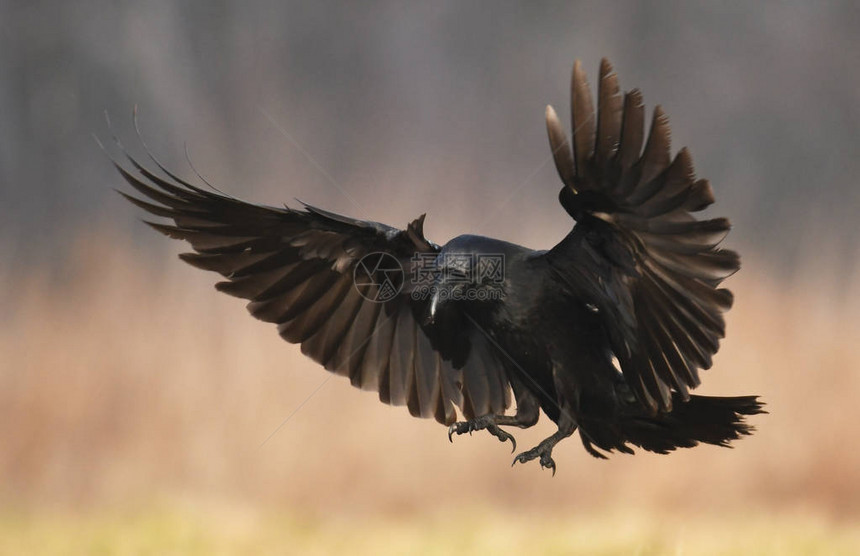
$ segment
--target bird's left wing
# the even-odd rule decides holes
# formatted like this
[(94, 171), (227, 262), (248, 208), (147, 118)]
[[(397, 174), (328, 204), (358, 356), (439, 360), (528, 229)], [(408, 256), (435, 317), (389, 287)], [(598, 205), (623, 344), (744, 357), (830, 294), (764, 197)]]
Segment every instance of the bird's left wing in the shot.
[(669, 124), (659, 105), (655, 110), (647, 142), (644, 133), (645, 112), (638, 89), (620, 95), (617, 78), (607, 59), (601, 62), (596, 118), (587, 81), (578, 60), (574, 67), (571, 87), (573, 132), (572, 148), (553, 108), (547, 107), (547, 128), (556, 166), (564, 184), (559, 196), (562, 205), (577, 222), (572, 232), (546, 255), (552, 267), (578, 298), (595, 307), (623, 373), (640, 402), (653, 411), (671, 411), (673, 389), (686, 399), (689, 389), (699, 385), (698, 370), (709, 368), (724, 332), (723, 312), (731, 307), (732, 293), (718, 285), (740, 267), (737, 253), (716, 247), (730, 230), (727, 218), (697, 219), (692, 214), (714, 203), (713, 193), (707, 180), (695, 180), (690, 154), (685, 148), (671, 159)]
[(464, 322), (464, 337), (469, 339), (455, 346), (460, 352), (437, 348), (421, 326), (428, 300), (412, 298), (408, 276), (411, 259), (417, 254), (433, 255), (440, 249), (423, 236), (423, 215), (402, 230), (379, 223), (357, 220), (306, 205), (302, 210), (255, 205), (189, 184), (159, 165), (167, 178), (150, 171), (129, 156), (132, 170), (114, 163), (127, 182), (148, 200), (122, 193), (128, 200), (152, 214), (172, 220), (173, 224), (147, 223), (169, 237), (189, 241), (194, 251), (179, 256), (191, 265), (220, 273), (226, 279), (216, 284), (218, 290), (250, 301), (247, 308), (257, 319), (277, 324), (280, 335), (289, 342), (301, 344), (301, 351), (334, 373), (349, 377), (354, 386), (378, 391), (381, 401), (394, 405), (406, 405), (413, 416), (430, 417), (448, 425), (456, 420), (455, 405), (469, 418), (491, 412), (503, 413), (510, 400), (508, 381), (481, 333), (470, 334)]

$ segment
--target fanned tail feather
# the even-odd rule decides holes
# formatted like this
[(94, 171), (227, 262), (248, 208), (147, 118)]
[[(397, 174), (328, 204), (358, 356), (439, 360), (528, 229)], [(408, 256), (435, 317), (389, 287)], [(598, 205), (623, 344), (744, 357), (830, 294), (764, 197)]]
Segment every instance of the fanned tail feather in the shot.
[(615, 426), (595, 426), (589, 423), (583, 423), (581, 429), (583, 443), (591, 455), (601, 458), (606, 456), (594, 448), (610, 452), (617, 450), (627, 453), (633, 453), (627, 445), (632, 444), (648, 451), (665, 454), (679, 448), (690, 448), (702, 443), (731, 448), (731, 442), (754, 432), (754, 427), (746, 422), (745, 416), (767, 413), (757, 396), (717, 397), (692, 395), (685, 401), (679, 393), (673, 393), (673, 409), (669, 413), (653, 415), (644, 414), (622, 417)]

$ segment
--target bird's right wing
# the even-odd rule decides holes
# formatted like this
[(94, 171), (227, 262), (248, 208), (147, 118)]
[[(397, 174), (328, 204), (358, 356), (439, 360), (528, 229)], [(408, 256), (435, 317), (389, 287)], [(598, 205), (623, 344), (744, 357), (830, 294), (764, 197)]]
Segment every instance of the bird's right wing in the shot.
[(715, 201), (708, 180), (695, 180), (690, 153), (684, 148), (671, 159), (669, 124), (661, 109), (656, 107), (647, 142), (644, 133), (645, 112), (638, 89), (621, 96), (616, 76), (606, 59), (601, 63), (596, 119), (589, 87), (579, 62), (574, 67), (571, 90), (573, 148), (553, 109), (547, 108), (547, 129), (556, 165), (564, 185), (560, 193), (561, 204), (578, 221), (572, 232), (546, 255), (552, 267), (576, 294), (597, 309), (623, 374), (642, 405), (654, 411), (671, 411), (672, 389), (687, 398), (689, 389), (699, 385), (698, 369), (708, 369), (726, 328), (722, 313), (731, 307), (733, 296), (718, 285), (740, 267), (737, 253), (717, 247), (731, 227), (725, 218), (698, 220), (692, 215)]
[(407, 406), (411, 414), (450, 424), (456, 420), (455, 404), (468, 419), (489, 413), (503, 413), (511, 398), (506, 375), (484, 336), (467, 322), (461, 323), (464, 342), (458, 344), (459, 353), (436, 347), (420, 325), (429, 300), (412, 298), (407, 279), (411, 259), (416, 253), (434, 255), (440, 248), (423, 237), (423, 215), (403, 230), (373, 222), (361, 221), (307, 206), (302, 210), (255, 205), (189, 184), (158, 165), (168, 178), (152, 173), (129, 156), (132, 171), (114, 163), (127, 182), (148, 200), (122, 193), (131, 202), (152, 214), (172, 220), (172, 224), (148, 223), (171, 238), (187, 240), (195, 252), (182, 254), (181, 258), (195, 267), (218, 272), (227, 279), (215, 285), (218, 290), (250, 301), (247, 308), (257, 319), (277, 324), (280, 335), (289, 342), (301, 344), (301, 351), (334, 373), (349, 377), (354, 386), (377, 391), (383, 403)]

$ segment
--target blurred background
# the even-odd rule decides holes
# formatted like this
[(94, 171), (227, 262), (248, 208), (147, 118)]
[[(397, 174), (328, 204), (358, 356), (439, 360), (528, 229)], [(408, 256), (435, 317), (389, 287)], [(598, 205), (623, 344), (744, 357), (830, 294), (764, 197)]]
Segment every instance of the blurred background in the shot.
[[(531, 550), (561, 553), (717, 553), (742, 548), (759, 553), (851, 553), (860, 547), (860, 455), (857, 399), (860, 394), (860, 257), (855, 221), (860, 207), (860, 8), (854, 2), (693, 4), (682, 3), (340, 2), (22, 2), (0, 1), (0, 541), (0, 552), (195, 552), (361, 552)], [(726, 283), (737, 294), (725, 341), (699, 392), (712, 395), (761, 394), (771, 414), (752, 418), (759, 431), (728, 450), (707, 446), (666, 456), (642, 454), (593, 460), (574, 437), (556, 448), (557, 477), (533, 464), (511, 469), (509, 448), (483, 433), (448, 443), (444, 428), (385, 405), (318, 367), (245, 312), (241, 301), (214, 292), (216, 278), (177, 261), (184, 248), (140, 224), (140, 213), (111, 190), (124, 187), (93, 135), (111, 147), (114, 134), (136, 155), (144, 152), (131, 120), (135, 104), (146, 145), (174, 172), (196, 179), (184, 153), (204, 177), (233, 196), (274, 205), (298, 199), (339, 212), (400, 226), (426, 211), (426, 236), (441, 244), (461, 232), (489, 235), (535, 248), (549, 248), (569, 230), (570, 220), (555, 200), (559, 184), (545, 137), (543, 107), (552, 103), (566, 122), (572, 60), (581, 58), (594, 85), (601, 56), (612, 60), (624, 89), (641, 87), (649, 109), (659, 102), (671, 118), (674, 149), (690, 146), (698, 174), (711, 180), (718, 200), (710, 214), (730, 216), (735, 227), (725, 244), (742, 252), (744, 269)], [(535, 428), (516, 435), (525, 449), (554, 431), (545, 418)]]

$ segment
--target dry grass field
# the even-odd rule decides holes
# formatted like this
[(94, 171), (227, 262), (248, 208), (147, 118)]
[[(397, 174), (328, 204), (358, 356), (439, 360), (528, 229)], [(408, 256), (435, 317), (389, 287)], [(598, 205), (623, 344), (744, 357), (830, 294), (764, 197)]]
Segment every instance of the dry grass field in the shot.
[(834, 523), (810, 513), (791, 513), (774, 515), (690, 516), (620, 512), (577, 513), (573, 515), (526, 515), (490, 509), (424, 514), (419, 516), (346, 518), (339, 516), (310, 518), (291, 513), (229, 508), (204, 508), (173, 505), (168, 509), (156, 506), (133, 514), (42, 515), (31, 522), (19, 516), (0, 518), (0, 553), (48, 555), (83, 554), (186, 554), (198, 555), (267, 554), (411, 554), (432, 555), (467, 554), (538, 554), (608, 556), (682, 554), (729, 555), (854, 555), (860, 542), (860, 527)]
[[(729, 316), (729, 332), (714, 368), (704, 375), (703, 394), (762, 394), (770, 414), (752, 418), (759, 431), (729, 450), (707, 446), (666, 456), (641, 454), (598, 461), (585, 454), (576, 437), (558, 446), (556, 478), (532, 464), (511, 469), (509, 449), (488, 435), (458, 438), (450, 445), (443, 428), (432, 422), (412, 419), (404, 408), (390, 408), (316, 367), (266, 325), (247, 316), (240, 301), (213, 292), (214, 277), (181, 264), (164, 252), (153, 267), (132, 242), (96, 233), (81, 237), (59, 273), (15, 268), (0, 274), (0, 478), (0, 554), (318, 553), (494, 553), (670, 554), (848, 554), (860, 551), (860, 453), (857, 402), (860, 391), (860, 288), (838, 289), (819, 277), (797, 275), (788, 281), (758, 268), (746, 269), (728, 282), (739, 300)], [(517, 434), (520, 447), (536, 443), (553, 428), (545, 418), (535, 429)]]

